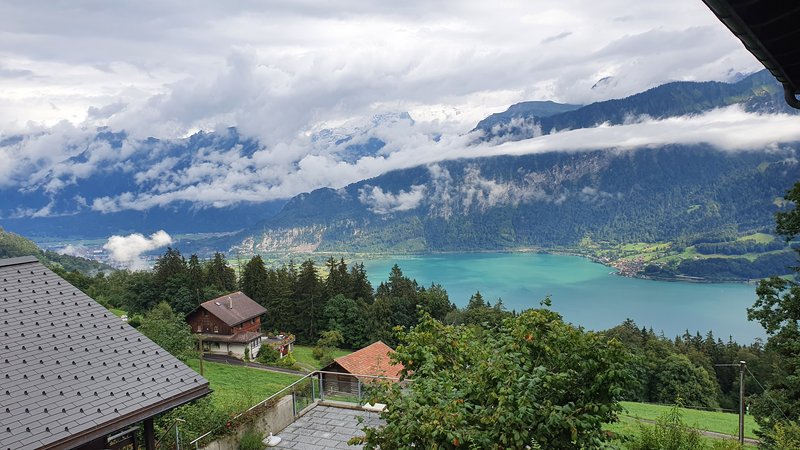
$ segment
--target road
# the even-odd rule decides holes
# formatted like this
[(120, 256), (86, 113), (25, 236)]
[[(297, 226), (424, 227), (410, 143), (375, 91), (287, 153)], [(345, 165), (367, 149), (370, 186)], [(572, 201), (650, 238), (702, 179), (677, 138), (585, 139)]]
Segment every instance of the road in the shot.
[(206, 354), (202, 357), (205, 361), (240, 366), (244, 366), (260, 370), (304, 376), (308, 374), (308, 372), (294, 370), (280, 367), (270, 366), (258, 363), (250, 362), (245, 362), (234, 357), (223, 355), (216, 355)]

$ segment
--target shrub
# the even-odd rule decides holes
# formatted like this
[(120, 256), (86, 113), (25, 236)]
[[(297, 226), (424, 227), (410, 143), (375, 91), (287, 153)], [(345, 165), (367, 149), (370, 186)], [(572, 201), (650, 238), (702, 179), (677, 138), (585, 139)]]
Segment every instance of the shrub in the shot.
[(257, 358), (258, 361), (265, 364), (273, 364), (277, 362), (281, 359), (279, 351), (270, 345), (266, 344), (262, 344), (259, 351)]
[(244, 432), (241, 437), (239, 441), (239, 450), (263, 450), (264, 446), (262, 441), (264, 437), (263, 432), (257, 431), (252, 427), (248, 427)]
[(291, 353), (280, 359), (274, 362), (274, 365), (290, 369), (295, 369), (295, 370), (299, 369), (296, 360)]
[(775, 424), (774, 428), (770, 434), (770, 436), (775, 442), (776, 448), (785, 449), (795, 449), (800, 448), (800, 426), (795, 422), (784, 423), (780, 422)]
[(689, 427), (684, 423), (680, 409), (680, 400), (670, 411), (663, 416), (659, 418), (656, 424), (651, 426), (647, 425), (640, 425), (641, 432), (640, 435), (633, 439), (628, 446), (629, 450), (697, 450), (705, 448), (698, 431)]

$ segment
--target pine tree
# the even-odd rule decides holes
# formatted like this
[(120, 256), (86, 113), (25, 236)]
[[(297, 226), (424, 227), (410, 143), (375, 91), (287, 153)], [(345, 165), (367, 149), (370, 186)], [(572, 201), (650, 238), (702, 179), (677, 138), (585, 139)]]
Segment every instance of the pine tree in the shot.
[(187, 265), (187, 287), (191, 293), (192, 299), (195, 303), (197, 306), (205, 300), (202, 294), (205, 287), (205, 282), (206, 276), (202, 266), (196, 254), (192, 254)]
[(309, 259), (301, 264), (295, 285), (293, 308), (293, 314), (297, 328), (295, 332), (299, 341), (310, 343), (314, 342), (318, 339), (319, 327), (317, 322), (323, 318), (324, 304), (324, 287), (317, 273), (313, 260)]
[(266, 307), (267, 301), (267, 285), (268, 281), (267, 272), (263, 260), (260, 255), (255, 255), (244, 267), (240, 282), (240, 288), (243, 293), (261, 305)]
[(227, 261), (222, 253), (216, 252), (213, 259), (207, 264), (207, 285), (225, 293), (229, 293), (236, 290), (236, 275), (234, 269), (228, 266)]

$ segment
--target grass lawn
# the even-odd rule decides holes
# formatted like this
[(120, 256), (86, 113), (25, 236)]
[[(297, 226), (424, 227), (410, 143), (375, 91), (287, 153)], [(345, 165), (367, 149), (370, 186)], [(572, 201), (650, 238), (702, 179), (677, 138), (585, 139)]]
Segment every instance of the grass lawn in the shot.
[[(738, 414), (709, 411), (702, 411), (683, 408), (682, 411), (684, 422), (689, 426), (700, 429), (734, 435), (738, 434)], [(636, 418), (655, 420), (667, 413), (672, 408), (668, 406), (655, 405), (629, 402), (621, 402), (621, 404), (627, 411), (622, 414), (629, 417), (632, 420)], [(758, 427), (752, 416), (745, 416), (745, 437), (757, 438), (754, 432)]]
[[(239, 366), (204, 361), (205, 378), (209, 380), (214, 399), (224, 405), (232, 407), (236, 410), (242, 410), (263, 400), (299, 379), (296, 375), (286, 374), (266, 371)], [(190, 367), (199, 373), (199, 359), (191, 359), (187, 363)]]
[[(293, 355), (299, 366), (305, 370), (310, 371), (318, 370), (322, 368), (319, 361), (314, 358), (312, 354), (313, 347), (307, 346), (295, 345), (294, 348)], [(353, 352), (349, 350), (336, 349), (333, 353), (333, 357), (337, 358)]]
[[(607, 425), (603, 427), (604, 430), (611, 431), (620, 436), (624, 436), (629, 438), (638, 435), (642, 424), (632, 417), (628, 416), (620, 416), (620, 422), (613, 424)], [(613, 442), (623, 449), (627, 448), (624, 439), (620, 439)], [(756, 446), (745, 444), (744, 449), (747, 450), (757, 450)], [(709, 444), (717, 439), (707, 437), (703, 437), (704, 441)], [(738, 426), (738, 418), (737, 420), (737, 428)]]
[(126, 310), (125, 312), (124, 310), (111, 308), (111, 309), (108, 310), (118, 317), (120, 317), (127, 314)]

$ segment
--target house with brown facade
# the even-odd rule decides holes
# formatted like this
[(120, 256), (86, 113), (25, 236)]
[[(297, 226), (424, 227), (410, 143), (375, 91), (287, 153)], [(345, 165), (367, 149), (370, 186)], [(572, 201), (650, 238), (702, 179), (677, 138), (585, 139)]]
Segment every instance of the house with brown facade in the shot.
[(335, 359), (332, 363), (322, 369), (323, 375), (323, 383), (326, 394), (352, 394), (358, 392), (361, 383), (370, 382), (379, 378), (384, 378), (395, 381), (399, 379), (399, 375), (404, 368), (402, 364), (391, 362), (390, 355), (395, 351), (382, 341), (378, 341), (357, 351)]
[(260, 330), (261, 326), (261, 315), (266, 314), (266, 309), (241, 292), (235, 292), (203, 303), (188, 314), (186, 319), (194, 333), (200, 335), (203, 341), (204, 351), (209, 353), (227, 355), (244, 358), (247, 353), (252, 359), (257, 355), (264, 337)]

